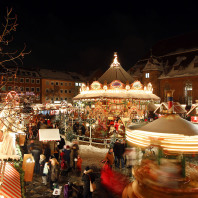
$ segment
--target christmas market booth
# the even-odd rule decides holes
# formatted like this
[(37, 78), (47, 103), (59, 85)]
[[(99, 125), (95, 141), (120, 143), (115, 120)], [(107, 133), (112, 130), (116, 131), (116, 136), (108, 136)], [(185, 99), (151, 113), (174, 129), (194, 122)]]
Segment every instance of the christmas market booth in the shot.
[(152, 101), (159, 104), (160, 98), (153, 93), (152, 83), (149, 83), (145, 86), (142, 85), (140, 81), (134, 81), (132, 77), (123, 69), (117, 59), (117, 54), (114, 55), (114, 60), (109, 69), (96, 81), (89, 85), (82, 84), (82, 86), (79, 94), (72, 99), (79, 106), (80, 110), (84, 112), (85, 118), (90, 118), (95, 119), (96, 129), (95, 131), (103, 132), (107, 131), (106, 135), (108, 136), (113, 135), (108, 132), (113, 132), (112, 128), (118, 132), (125, 134), (125, 128), (121, 118), (127, 118), (134, 122), (144, 121), (144, 120), (147, 115), (147, 107), (148, 103)]
[(138, 129), (134, 130), (127, 129), (127, 142), (135, 148), (134, 151), (136, 164), (133, 168), (133, 173), (135, 177), (135, 180), (132, 184), (132, 188), (131, 197), (145, 198), (149, 197), (156, 198), (171, 198), (175, 197), (186, 198), (198, 198), (198, 131), (195, 125), (175, 114), (168, 114)]
[[(22, 166), (22, 155), (20, 149), (19, 144), (23, 145), (24, 141), (25, 133), (23, 133), (24, 128), (21, 119), (19, 115), (20, 112), (18, 96), (17, 96), (16, 92), (9, 92), (6, 98), (6, 102), (3, 108), (0, 113), (0, 197), (11, 198), (15, 197), (19, 198), (23, 197), (24, 193), (24, 186), (20, 185), (25, 183), (23, 181)], [(22, 187), (22, 193), (20, 192)]]

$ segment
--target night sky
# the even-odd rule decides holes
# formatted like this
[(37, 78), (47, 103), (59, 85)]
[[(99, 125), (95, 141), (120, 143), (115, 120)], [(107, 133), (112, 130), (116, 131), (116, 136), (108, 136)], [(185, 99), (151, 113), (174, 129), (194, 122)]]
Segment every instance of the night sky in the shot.
[(51, 1), (39, 0), (41, 1), (31, 0), (0, 0), (1, 24), (3, 20), (2, 16), (6, 14), (6, 7), (13, 8), (13, 12), (18, 15), (18, 24), (17, 31), (13, 34), (15, 39), (13, 43), (14, 47), (21, 48), (25, 42), (28, 50), (32, 53), (24, 57), (24, 67), (53, 68), (63, 70), (81, 72), (90, 72), (99, 68), (106, 70), (110, 65), (113, 59), (113, 52), (118, 51), (118, 59), (125, 70), (127, 70), (134, 65), (136, 61), (142, 57), (157, 41), (196, 30), (198, 30), (198, 23), (197, 6), (191, 1), (185, 1), (184, 5), (181, 1), (158, 1), (158, 3), (152, 3), (152, 1), (117, 1), (69, 1), (63, 0)]

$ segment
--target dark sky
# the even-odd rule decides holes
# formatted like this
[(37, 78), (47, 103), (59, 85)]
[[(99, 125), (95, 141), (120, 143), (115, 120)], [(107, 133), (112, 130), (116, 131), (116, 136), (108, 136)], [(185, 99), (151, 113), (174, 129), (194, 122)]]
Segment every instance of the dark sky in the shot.
[(87, 1), (65, 1), (60, 0), (48, 1), (42, 0), (38, 1), (34, 0), (0, 0), (1, 24), (3, 19), (1, 15), (5, 15), (6, 7), (12, 7), (14, 12), (18, 15), (18, 27), (16, 32), (14, 32), (15, 45), (20, 49), (25, 42), (28, 50), (32, 53), (24, 58), (24, 66), (29, 67), (38, 67), (62, 69), (70, 71), (82, 72), (83, 71), (89, 72), (98, 68), (107, 69), (113, 60), (113, 55), (114, 51), (118, 51), (118, 59), (123, 67), (127, 70), (140, 58), (159, 40), (163, 39), (195, 30), (198, 30), (198, 22), (197, 7), (193, 1), (186, 1), (183, 3), (180, 1), (158, 1), (158, 3), (151, 3), (154, 1), (117, 1)]

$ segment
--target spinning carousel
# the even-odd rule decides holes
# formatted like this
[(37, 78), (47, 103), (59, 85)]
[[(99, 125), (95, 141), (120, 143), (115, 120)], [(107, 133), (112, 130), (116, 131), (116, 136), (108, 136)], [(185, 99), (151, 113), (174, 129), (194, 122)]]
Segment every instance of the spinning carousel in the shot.
[(132, 191), (130, 196), (134, 198), (145, 198), (149, 197), (156, 198), (171, 198), (175, 197), (186, 198), (198, 198), (198, 131), (197, 127), (188, 121), (183, 119), (180, 116), (170, 113), (136, 130), (131, 130), (127, 129), (127, 139), (128, 143), (137, 148), (138, 152), (142, 150), (143, 156), (137, 160), (141, 162), (140, 165), (136, 165), (133, 170), (133, 173), (135, 177), (135, 181), (133, 182), (131, 187)]

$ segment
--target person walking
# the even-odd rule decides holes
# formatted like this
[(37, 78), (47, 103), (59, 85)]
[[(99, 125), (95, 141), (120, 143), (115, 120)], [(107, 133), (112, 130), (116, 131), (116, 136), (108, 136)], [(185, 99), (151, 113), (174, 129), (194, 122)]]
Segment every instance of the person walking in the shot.
[(39, 174), (40, 170), (40, 163), (39, 165), (41, 150), (39, 148), (34, 146), (32, 149), (32, 147), (30, 148), (32, 155), (34, 158), (35, 163), (34, 172), (35, 174)]
[(59, 164), (56, 158), (51, 158), (53, 159), (50, 159), (51, 164), (50, 169), (50, 189), (53, 190), (53, 184), (58, 182), (59, 174)]
[(63, 159), (67, 164), (68, 169), (70, 166), (70, 160), (71, 150), (69, 145), (65, 146), (64, 147), (63, 152), (62, 157), (63, 155)]
[(110, 167), (112, 168), (112, 167), (114, 163), (114, 159), (113, 148), (109, 148), (109, 150), (105, 157), (105, 160)]
[(93, 170), (88, 167), (90, 166), (87, 166), (84, 171), (83, 175), (82, 176), (82, 180), (84, 183), (83, 194), (83, 198), (92, 198), (92, 192), (90, 190), (90, 180), (92, 184), (95, 180), (95, 177), (93, 173)]
[(73, 160), (73, 167), (75, 170), (76, 166), (76, 163), (78, 155), (79, 145), (78, 147), (78, 142), (76, 141), (74, 141), (72, 146), (72, 150), (73, 154), (72, 152)]

